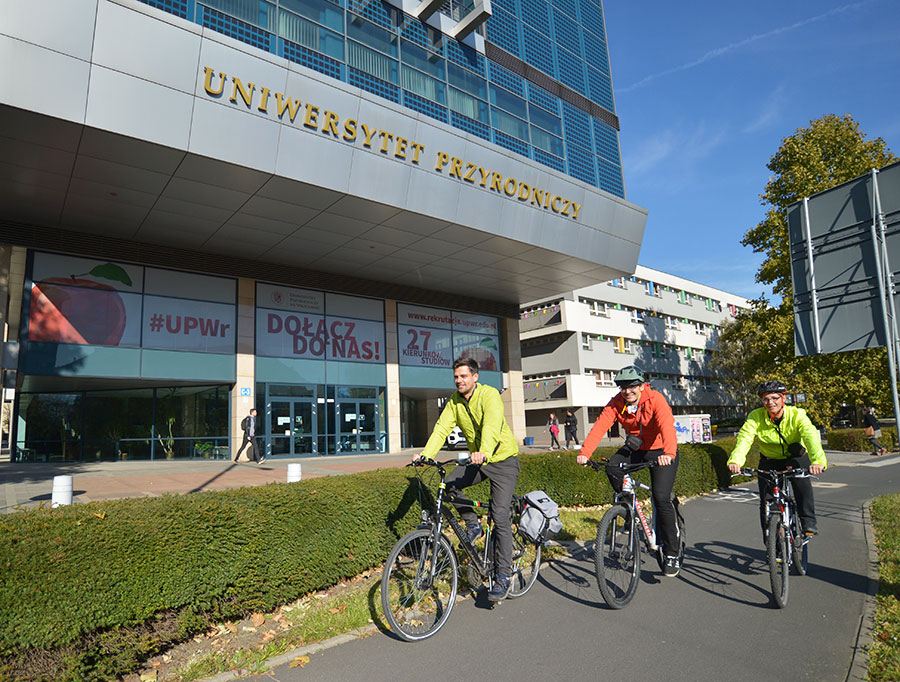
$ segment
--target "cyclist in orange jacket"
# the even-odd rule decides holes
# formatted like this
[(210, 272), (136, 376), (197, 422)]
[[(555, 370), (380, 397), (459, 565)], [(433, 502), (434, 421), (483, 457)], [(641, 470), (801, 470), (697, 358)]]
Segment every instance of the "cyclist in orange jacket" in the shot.
[(643, 371), (635, 366), (626, 366), (616, 374), (615, 382), (621, 390), (603, 409), (585, 440), (576, 461), (580, 464), (585, 464), (613, 423), (617, 421), (622, 424), (626, 433), (626, 444), (609, 459), (606, 471), (615, 492), (621, 492), (624, 474), (617, 466), (623, 462), (634, 463), (656, 460), (657, 466), (650, 469), (652, 494), (657, 516), (657, 527), (664, 557), (663, 573), (669, 577), (675, 577), (680, 572), (678, 531), (676, 525), (676, 513), (671, 498), (678, 466), (676, 433), (672, 411), (662, 394), (653, 390), (645, 380)]

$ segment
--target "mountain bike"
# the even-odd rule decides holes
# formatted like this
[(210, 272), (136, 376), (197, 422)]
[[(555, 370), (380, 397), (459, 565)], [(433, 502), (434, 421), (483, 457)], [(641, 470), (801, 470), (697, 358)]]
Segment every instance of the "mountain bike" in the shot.
[[(406, 641), (417, 641), (435, 635), (447, 621), (457, 598), (459, 566), (456, 550), (444, 531), (448, 526), (457, 537), (459, 546), (467, 559), (466, 576), (469, 585), (474, 591), (486, 582), (491, 588), (494, 574), (493, 519), (488, 510), (482, 549), (467, 540), (467, 534), (453, 512), (453, 507), (445, 502), (445, 478), (450, 464), (467, 464), (465, 460), (440, 461), (421, 459), (407, 465), (416, 468), (423, 523), (399, 540), (391, 551), (382, 575), (381, 598), (383, 611), (392, 632)], [(518, 533), (518, 524), (525, 505), (524, 497), (513, 496), (511, 511), (513, 542), (511, 585), (507, 598), (517, 598), (528, 592), (535, 583), (540, 566), (543, 544), (527, 541)], [(440, 478), (436, 498), (423, 480), (420, 471), (421, 467), (434, 467)], [(473, 507), (477, 513), (485, 509), (488, 505), (456, 495), (452, 502)]]
[[(649, 486), (634, 480), (629, 473), (656, 465), (655, 461), (631, 464), (622, 462), (619, 466), (625, 473), (621, 492), (616, 494), (612, 505), (603, 516), (597, 531), (595, 546), (595, 569), (598, 586), (609, 608), (623, 609), (633, 598), (637, 590), (641, 567), (641, 540), (649, 554), (655, 555), (661, 571), (665, 562), (662, 546), (657, 544), (655, 524), (655, 511), (652, 506), (649, 514), (645, 513), (635, 494), (636, 489), (651, 490)], [(686, 541), (685, 524), (676, 495), (672, 499), (676, 514), (676, 525), (679, 541), (679, 564), (683, 561)], [(598, 472), (605, 472), (607, 460), (603, 458), (599, 461), (589, 460), (585, 463)]]
[(815, 478), (805, 468), (790, 468), (782, 471), (755, 469), (743, 469), (732, 477), (739, 476), (758, 477), (767, 480), (771, 487), (772, 497), (765, 502), (764, 523), (764, 540), (773, 599), (778, 608), (785, 608), (788, 601), (789, 574), (791, 569), (799, 576), (806, 575), (808, 568), (808, 545), (810, 538), (803, 532), (792, 487), (787, 482), (793, 478)]

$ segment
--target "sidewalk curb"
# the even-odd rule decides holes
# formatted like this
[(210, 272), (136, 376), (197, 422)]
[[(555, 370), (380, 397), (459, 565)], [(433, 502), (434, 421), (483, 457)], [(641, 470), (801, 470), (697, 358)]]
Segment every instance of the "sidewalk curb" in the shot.
[(863, 682), (867, 679), (868, 659), (868, 650), (872, 642), (872, 633), (874, 629), (874, 619), (876, 607), (876, 597), (879, 585), (878, 562), (877, 552), (871, 520), (871, 506), (872, 500), (868, 500), (862, 507), (861, 512), (865, 538), (868, 552), (868, 560), (867, 575), (868, 579), (867, 592), (860, 618), (859, 626), (846, 682)]

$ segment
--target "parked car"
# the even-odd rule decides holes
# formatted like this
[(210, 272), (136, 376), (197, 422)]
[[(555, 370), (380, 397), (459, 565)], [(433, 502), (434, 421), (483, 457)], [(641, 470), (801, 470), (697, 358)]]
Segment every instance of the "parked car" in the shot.
[(446, 449), (453, 450), (459, 447), (466, 448), (467, 444), (465, 437), (459, 427), (454, 427), (453, 431), (446, 437)]

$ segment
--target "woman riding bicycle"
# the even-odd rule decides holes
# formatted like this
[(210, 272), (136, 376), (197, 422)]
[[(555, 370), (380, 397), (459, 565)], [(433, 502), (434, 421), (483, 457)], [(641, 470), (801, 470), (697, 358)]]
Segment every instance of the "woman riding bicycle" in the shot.
[(609, 458), (607, 474), (614, 491), (621, 492), (624, 474), (618, 465), (623, 462), (635, 463), (655, 460), (658, 465), (650, 469), (652, 494), (657, 516), (657, 528), (665, 554), (664, 575), (671, 577), (677, 576), (680, 570), (678, 533), (676, 526), (676, 514), (671, 497), (678, 466), (676, 433), (672, 411), (662, 394), (653, 390), (645, 380), (642, 370), (635, 366), (626, 366), (615, 375), (615, 382), (621, 390), (603, 409), (585, 440), (576, 461), (583, 466), (591, 456), (605, 434), (616, 420), (622, 424), (627, 436), (625, 445)]
[[(756, 390), (764, 406), (751, 411), (737, 436), (737, 443), (727, 463), (729, 470), (733, 473), (739, 473), (754, 440), (758, 440), (760, 452), (759, 469), (780, 471), (790, 468), (807, 468), (810, 474), (817, 475), (827, 468), (827, 460), (821, 444), (818, 432), (803, 409), (785, 404), (786, 386), (780, 381), (772, 380), (760, 383)], [(817, 535), (817, 529), (812, 484), (808, 478), (793, 478), (791, 484), (794, 491), (802, 527), (806, 535)], [(769, 485), (760, 477), (759, 482), (760, 508), (760, 520), (765, 534), (765, 502), (770, 494)]]

